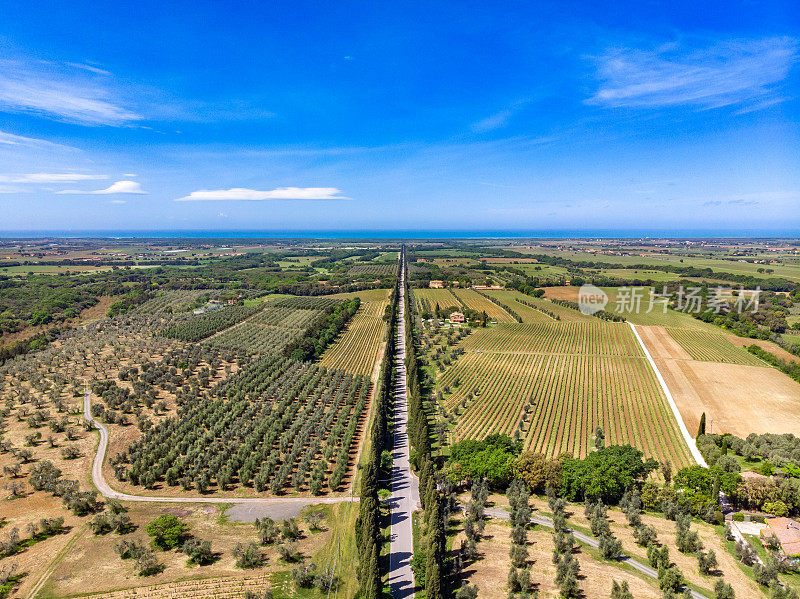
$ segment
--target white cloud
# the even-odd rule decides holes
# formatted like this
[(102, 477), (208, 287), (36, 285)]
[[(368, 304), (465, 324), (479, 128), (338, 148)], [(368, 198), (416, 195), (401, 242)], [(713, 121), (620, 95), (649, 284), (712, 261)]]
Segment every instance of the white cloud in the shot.
[(652, 50), (629, 48), (612, 49), (596, 59), (597, 77), (601, 82), (600, 89), (585, 103), (609, 107), (632, 107), (643, 108), (686, 105), (713, 108), (729, 105), (750, 103), (761, 108), (775, 103), (778, 84), (786, 78), (797, 57), (798, 41), (785, 36), (755, 40), (730, 40), (700, 49), (688, 50), (677, 44), (671, 44)]
[(8, 175), (0, 175), (0, 182), (15, 183), (48, 183), (69, 182), (89, 180), (99, 180), (108, 179), (108, 175), (98, 175), (78, 173), (32, 173), (30, 174)]
[(3, 185), (0, 185), (0, 194), (24, 193), (28, 193), (32, 190), (19, 187)]
[(81, 67), (80, 73), (64, 65), (44, 61), (14, 60), (0, 60), (0, 111), (35, 114), (59, 120), (93, 126), (106, 125), (121, 125), (142, 119), (139, 115), (125, 107), (109, 84), (106, 76), (99, 73), (100, 69)]
[(124, 204), (128, 202), (125, 200), (118, 199), (114, 199), (109, 201), (109, 203), (114, 204)]
[(174, 200), (178, 201), (211, 201), (220, 200), (224, 201), (239, 200), (262, 200), (285, 199), (299, 200), (332, 199), (350, 199), (339, 195), (341, 191), (336, 188), (309, 188), (285, 187), (268, 191), (264, 191), (242, 188), (235, 188), (224, 190), (201, 190), (192, 192), (187, 196)]
[(66, 150), (74, 152), (81, 151), (76, 148), (69, 146), (54, 143), (44, 140), (16, 135), (0, 130), (0, 145), (7, 146), (22, 146), (43, 149), (55, 149)]
[(98, 74), (107, 75), (112, 75), (109, 71), (90, 65), (81, 63), (67, 62), (66, 64), (69, 66), (87, 71)]
[(472, 125), (472, 130), (476, 132), (486, 132), (502, 128), (506, 126), (512, 114), (512, 110), (503, 110), (477, 122)]
[(75, 190), (64, 190), (56, 192), (58, 194), (90, 194), (94, 195), (117, 194), (147, 194), (148, 192), (144, 191), (138, 182), (126, 180), (114, 182), (112, 185), (105, 189), (91, 191)]

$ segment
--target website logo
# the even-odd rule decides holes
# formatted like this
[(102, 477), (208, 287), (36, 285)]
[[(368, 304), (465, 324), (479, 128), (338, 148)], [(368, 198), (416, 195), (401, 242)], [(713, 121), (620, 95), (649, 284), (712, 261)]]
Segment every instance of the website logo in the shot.
[(601, 289), (591, 284), (586, 284), (580, 287), (578, 297), (578, 303), (580, 312), (586, 315), (592, 315), (604, 309), (609, 300), (607, 294)]

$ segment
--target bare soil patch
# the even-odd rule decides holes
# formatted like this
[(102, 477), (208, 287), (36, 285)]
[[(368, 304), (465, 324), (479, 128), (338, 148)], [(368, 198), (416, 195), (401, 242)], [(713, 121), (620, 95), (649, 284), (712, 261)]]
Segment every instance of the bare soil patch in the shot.
[[(138, 529), (124, 536), (114, 534), (96, 535), (89, 532), (81, 537), (55, 571), (46, 588), (47, 594), (56, 596), (95, 593), (105, 593), (119, 589), (158, 585), (193, 579), (215, 579), (226, 577), (231, 583), (257, 575), (262, 577), (294, 566), (281, 561), (274, 546), (261, 548), (266, 561), (262, 567), (252, 570), (243, 570), (236, 567), (231, 551), (236, 544), (256, 541), (256, 528), (251, 524), (223, 522), (216, 513), (209, 513), (202, 508), (181, 508), (181, 519), (188, 524), (190, 534), (200, 539), (211, 540), (213, 551), (219, 554), (218, 562), (204, 566), (187, 566), (185, 555), (178, 551), (156, 551), (159, 561), (166, 566), (164, 571), (154, 576), (138, 577), (132, 560), (122, 560), (114, 550), (114, 545), (123, 538), (140, 540), (148, 544), (150, 540), (144, 529), (147, 523), (162, 513), (173, 511), (153, 504), (132, 504), (128, 513)], [(325, 543), (330, 535), (330, 523), (327, 530), (312, 535), (303, 524), (304, 535), (297, 545), (298, 550), (309, 560)], [(153, 596), (173, 596), (167, 592)], [(171, 584), (163, 590), (176, 590)]]
[(709, 432), (720, 433), (728, 432), (744, 438), (751, 433), (796, 433), (800, 428), (800, 385), (775, 368), (697, 361), (678, 357), (677, 344), (668, 340), (668, 334), (659, 327), (639, 327), (640, 334), (669, 387), (688, 430), (692, 433), (697, 430), (702, 412), (706, 413)]
[[(511, 528), (507, 523), (491, 519), (487, 524), (484, 537), (478, 544), (479, 559), (465, 566), (464, 573), (466, 582), (477, 585), (479, 597), (487, 599), (507, 599), (506, 581), (509, 569), (510, 532)], [(597, 560), (581, 548), (575, 554), (580, 565), (579, 586), (585, 599), (605, 599), (610, 596), (613, 581), (627, 581), (636, 599), (657, 599), (662, 596), (656, 586), (624, 570), (613, 563)], [(529, 533), (528, 547), (531, 567), (531, 579), (541, 598), (554, 599), (559, 598), (559, 591), (555, 584), (555, 567), (551, 561), (553, 547), (551, 531), (543, 527), (534, 527)], [(453, 545), (459, 547), (463, 533), (459, 533)]]
[(797, 356), (787, 351), (771, 341), (763, 340), (759, 340), (739, 337), (735, 335), (727, 335), (726, 337), (734, 344), (738, 346), (745, 347), (752, 345), (756, 345), (764, 350), (774, 354), (779, 358), (791, 362), (800, 362), (800, 357)]

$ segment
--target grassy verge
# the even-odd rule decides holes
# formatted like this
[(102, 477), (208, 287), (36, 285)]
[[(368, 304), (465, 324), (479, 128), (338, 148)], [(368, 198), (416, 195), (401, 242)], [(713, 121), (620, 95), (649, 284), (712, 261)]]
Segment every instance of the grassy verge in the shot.
[(391, 511), (389, 507), (385, 502), (380, 502), (380, 529), (381, 541), (379, 558), (380, 562), (379, 566), (382, 573), (383, 593), (386, 598), (390, 596), (389, 578), (388, 574), (390, 565), (390, 548), (391, 526)]
[(355, 534), (355, 524), (358, 513), (358, 503), (345, 502), (337, 504), (313, 507), (313, 511), (322, 511), (331, 530), (329, 538), (323, 547), (312, 557), (312, 561), (322, 568), (335, 565), (340, 581), (338, 592), (343, 599), (350, 599), (356, 595), (358, 585), (356, 572), (358, 559)]
[[(423, 538), (423, 513), (420, 511), (416, 511), (412, 513), (413, 554), (417, 555), (422, 548)], [(425, 590), (417, 586), (415, 590), (415, 595), (416, 599), (423, 599), (427, 596)]]

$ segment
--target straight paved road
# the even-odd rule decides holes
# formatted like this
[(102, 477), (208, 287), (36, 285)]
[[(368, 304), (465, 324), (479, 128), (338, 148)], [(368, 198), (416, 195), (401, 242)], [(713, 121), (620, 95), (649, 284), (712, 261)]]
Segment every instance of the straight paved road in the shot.
[(408, 414), (407, 409), (405, 354), (405, 271), (404, 254), (401, 252), (401, 277), (395, 357), (396, 369), (393, 440), (393, 450), (392, 490), (389, 500), (391, 511), (391, 522), (389, 579), (392, 598), (401, 599), (413, 596), (415, 587), (414, 576), (410, 566), (413, 549), (412, 512), (419, 508), (419, 485), (417, 477), (411, 471), (409, 459), (409, 441), (407, 433)]

